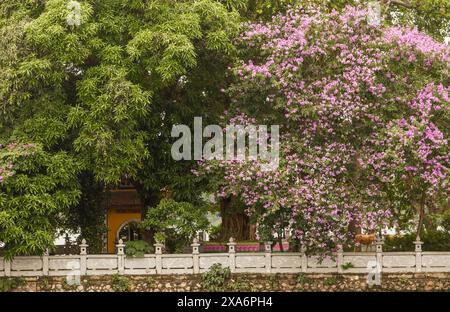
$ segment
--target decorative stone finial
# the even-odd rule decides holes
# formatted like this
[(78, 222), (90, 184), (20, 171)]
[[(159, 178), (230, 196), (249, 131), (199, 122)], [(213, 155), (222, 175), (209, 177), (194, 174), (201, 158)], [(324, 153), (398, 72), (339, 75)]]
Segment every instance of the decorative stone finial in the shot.
[(229, 253), (235, 253), (235, 249), (236, 243), (234, 240), (234, 238), (230, 237), (229, 242), (228, 244), (227, 242), (228, 248)]
[(417, 252), (421, 252), (422, 250), (422, 248), (423, 242), (418, 240), (414, 242), (415, 246), (415, 251)]
[(124, 244), (122, 239), (119, 239), (117, 246), (116, 244), (117, 249), (117, 253), (118, 255), (122, 255), (124, 254), (124, 250), (125, 244)]
[(82, 241), (80, 245), (79, 244), (80, 250), (80, 255), (86, 255), (87, 253), (87, 249), (88, 245), (86, 244), (86, 240), (84, 239), (82, 239)]

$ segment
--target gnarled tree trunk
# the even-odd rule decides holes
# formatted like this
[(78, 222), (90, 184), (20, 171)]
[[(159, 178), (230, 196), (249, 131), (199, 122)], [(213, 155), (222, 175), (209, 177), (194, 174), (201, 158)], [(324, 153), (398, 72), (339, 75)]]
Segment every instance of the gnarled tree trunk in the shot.
[(239, 207), (239, 203), (235, 197), (229, 197), (221, 200), (220, 205), (222, 221), (222, 228), (218, 239), (226, 241), (231, 237), (238, 241), (249, 240), (255, 240), (255, 227), (250, 224), (249, 217), (245, 213), (243, 207)]

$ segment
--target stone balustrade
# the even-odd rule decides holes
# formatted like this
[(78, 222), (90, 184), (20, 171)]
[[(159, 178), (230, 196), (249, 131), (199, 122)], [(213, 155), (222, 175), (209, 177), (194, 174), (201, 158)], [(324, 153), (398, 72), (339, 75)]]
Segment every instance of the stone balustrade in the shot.
[(218, 263), (236, 273), (335, 273), (366, 273), (374, 267), (385, 273), (450, 272), (450, 252), (422, 252), (422, 242), (415, 242), (415, 252), (383, 252), (383, 241), (376, 241), (376, 252), (344, 252), (340, 246), (335, 254), (322, 259), (318, 256), (308, 255), (303, 248), (301, 252), (272, 252), (271, 243), (266, 242), (263, 252), (236, 252), (236, 242), (231, 238), (228, 244), (228, 252), (220, 253), (203, 253), (199, 251), (200, 243), (195, 239), (192, 244), (192, 253), (186, 254), (169, 254), (163, 253), (163, 245), (155, 243), (155, 254), (147, 254), (140, 258), (131, 258), (126, 256), (124, 252), (125, 245), (120, 240), (115, 254), (89, 254), (86, 241), (81, 241), (79, 255), (57, 255), (51, 256), (46, 253), (42, 256), (24, 256), (16, 257), (10, 262), (0, 256), (0, 276), (27, 276), (108, 275), (112, 274), (131, 275), (174, 274), (197, 274), (207, 271), (213, 264)]

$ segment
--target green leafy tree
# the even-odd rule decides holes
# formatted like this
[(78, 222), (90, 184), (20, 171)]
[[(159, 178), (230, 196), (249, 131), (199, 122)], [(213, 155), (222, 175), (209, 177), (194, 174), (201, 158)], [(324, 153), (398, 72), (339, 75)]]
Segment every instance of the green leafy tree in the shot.
[(11, 143), (6, 146), (0, 145), (0, 241), (5, 242), (5, 257), (10, 258), (16, 255), (28, 255), (41, 254), (47, 248), (53, 245), (56, 230), (68, 208), (77, 203), (80, 196), (80, 192), (77, 177), (79, 166), (75, 160), (67, 154), (62, 152), (54, 154), (50, 154), (44, 151), (39, 144), (21, 144)]
[(95, 180), (95, 178), (91, 172), (83, 171), (78, 175), (78, 179), (80, 186), (81, 195), (77, 205), (71, 206), (65, 215), (61, 228), (68, 232), (75, 233), (79, 233), (78, 242), (85, 238), (89, 245), (89, 251), (92, 253), (99, 253), (102, 251), (103, 243), (103, 235), (107, 234), (107, 229), (105, 220), (106, 216), (106, 209), (105, 205), (107, 197), (103, 184)]
[[(0, 88), (0, 97), (3, 109), (0, 123), (5, 137), (18, 129), (29, 136), (36, 136), (49, 145), (57, 143), (57, 139), (68, 141), (67, 148), (78, 154), (90, 168), (98, 180), (110, 184), (117, 183), (125, 172), (133, 178), (150, 154), (145, 144), (154, 134), (144, 127), (149, 124), (156, 134), (163, 118), (160, 114), (165, 112), (165, 107), (169, 100), (165, 95), (177, 86), (181, 76), (186, 75), (188, 87), (192, 85), (198, 86), (193, 78), (199, 65), (222, 63), (234, 53), (232, 40), (239, 30), (239, 15), (218, 2), (209, 0), (195, 1), (80, 1), (80, 26), (71, 26), (66, 19), (71, 13), (65, 0), (51, 0), (26, 3), (7, 1), (0, 5), (0, 24), (6, 41), (13, 44), (1, 46), (5, 53), (0, 60), (0, 68), (7, 74), (2, 77)], [(206, 88), (198, 88), (198, 93), (204, 94)], [(48, 120), (51, 127), (42, 127)], [(37, 131), (30, 132), (30, 127)]]
[[(226, 80), (226, 69), (236, 53), (232, 40), (239, 32), (240, 17), (236, 10), (241, 7), (238, 1), (189, 0), (181, 1), (91, 0), (79, 1), (79, 25), (67, 22), (74, 10), (67, 7), (67, 0), (29, 1), (6, 0), (0, 3), (0, 135), (6, 142), (18, 137), (20, 141), (38, 143), (49, 158), (65, 153), (81, 164), (83, 171), (78, 177), (83, 193), (79, 201), (70, 201), (73, 205), (59, 225), (72, 229), (79, 226), (83, 235), (96, 237), (100, 234), (94, 228), (101, 228), (101, 209), (95, 199), (101, 191), (118, 183), (125, 174), (137, 185), (145, 202), (155, 206), (159, 201), (161, 189), (166, 187), (174, 191), (175, 197), (195, 202), (201, 193), (190, 172), (191, 164), (174, 162), (170, 157), (170, 129), (173, 123), (189, 123), (195, 116), (203, 115), (212, 120), (222, 108), (223, 102), (220, 91)], [(22, 241), (16, 240), (18, 248)]]
[(147, 212), (146, 217), (141, 223), (141, 226), (146, 229), (151, 230), (156, 233), (163, 233), (168, 246), (171, 251), (189, 244), (191, 240), (195, 235), (197, 231), (203, 230), (207, 230), (210, 225), (206, 216), (208, 210), (208, 206), (195, 206), (186, 202), (177, 202), (171, 199), (162, 199), (158, 205)]

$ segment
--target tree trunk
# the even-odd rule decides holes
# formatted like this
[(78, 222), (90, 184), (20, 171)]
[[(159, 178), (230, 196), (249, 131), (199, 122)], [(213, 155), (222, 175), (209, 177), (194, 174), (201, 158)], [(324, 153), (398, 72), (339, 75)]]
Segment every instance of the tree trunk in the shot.
[(237, 199), (233, 197), (229, 197), (221, 200), (220, 205), (222, 221), (222, 225), (221, 232), (219, 236), (220, 240), (228, 241), (231, 236), (238, 241), (249, 240), (254, 239), (254, 228), (251, 226), (249, 218), (244, 212), (243, 209), (236, 209), (236, 205), (238, 205)]
[[(152, 209), (151, 208), (156, 206), (159, 202), (159, 195), (155, 193), (151, 193), (150, 195), (150, 192), (145, 193), (145, 196), (141, 195), (144, 194), (144, 193), (140, 187), (139, 185), (137, 188), (138, 192), (140, 195), (142, 205), (141, 210), (141, 220), (144, 220), (146, 216), (148, 209)], [(152, 230), (141, 229), (142, 239), (142, 240), (146, 242), (152, 246), (155, 243), (154, 238), (154, 231)]]
[(418, 224), (416, 237), (416, 241), (420, 241), (420, 236), (421, 238), (423, 228), (425, 211), (425, 191), (423, 191), (422, 194), (420, 202), (419, 213), (419, 219)]

